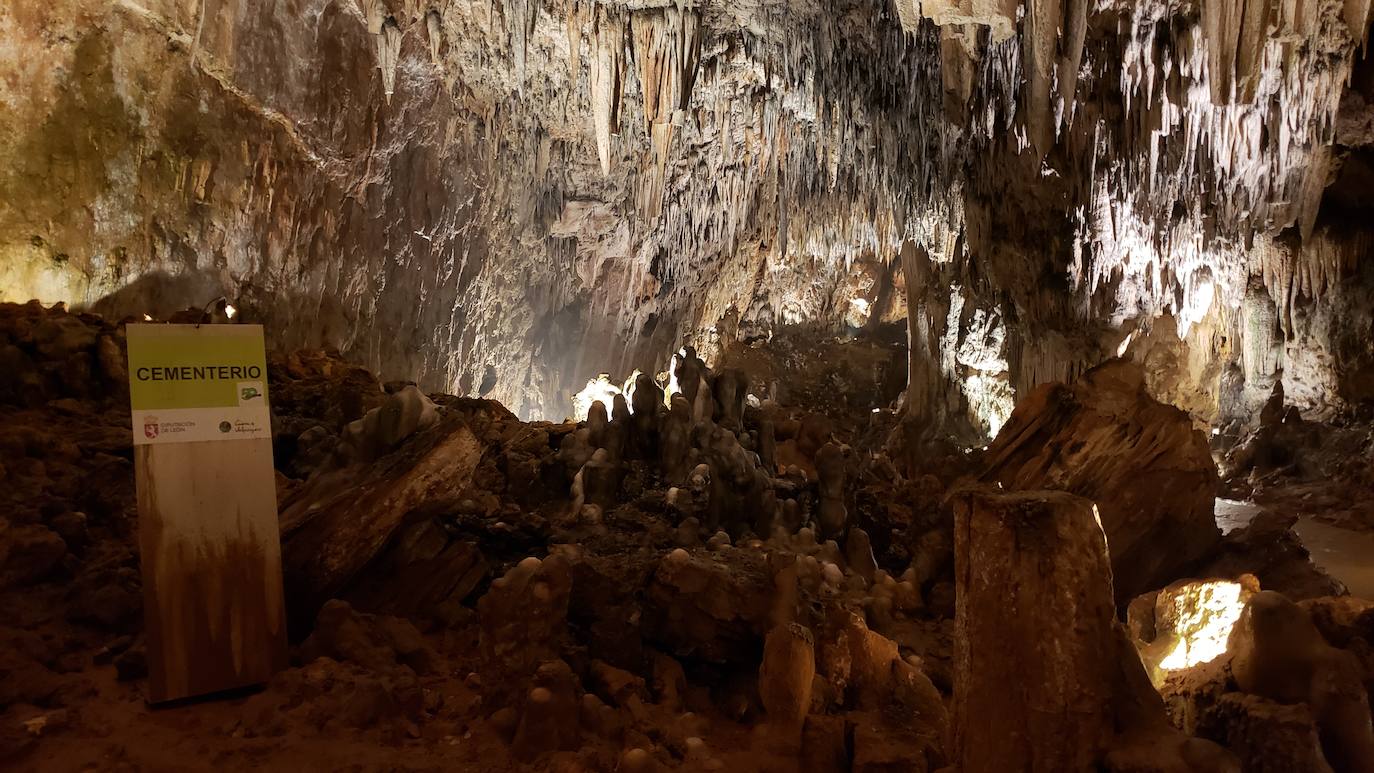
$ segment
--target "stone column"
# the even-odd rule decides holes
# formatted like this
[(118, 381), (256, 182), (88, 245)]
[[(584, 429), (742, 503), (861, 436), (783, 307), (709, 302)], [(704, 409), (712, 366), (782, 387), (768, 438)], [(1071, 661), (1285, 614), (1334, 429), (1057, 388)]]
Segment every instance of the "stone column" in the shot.
[(960, 773), (1072, 773), (1092, 770), (1113, 737), (1113, 688), (1119, 668), (1115, 637), (1115, 610), (1106, 542), (1091, 502), (1067, 493), (1044, 491), (1005, 493), (995, 489), (975, 489), (956, 494), (955, 725), (953, 759)]

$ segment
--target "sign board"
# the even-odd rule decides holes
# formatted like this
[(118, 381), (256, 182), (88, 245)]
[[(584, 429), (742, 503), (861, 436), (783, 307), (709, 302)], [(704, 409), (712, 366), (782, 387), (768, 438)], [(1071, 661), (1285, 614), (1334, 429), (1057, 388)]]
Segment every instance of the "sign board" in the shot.
[(130, 324), (126, 326), (149, 670), (149, 701), (156, 703), (263, 683), (286, 664), (285, 617), (263, 331), (258, 325), (199, 325)]

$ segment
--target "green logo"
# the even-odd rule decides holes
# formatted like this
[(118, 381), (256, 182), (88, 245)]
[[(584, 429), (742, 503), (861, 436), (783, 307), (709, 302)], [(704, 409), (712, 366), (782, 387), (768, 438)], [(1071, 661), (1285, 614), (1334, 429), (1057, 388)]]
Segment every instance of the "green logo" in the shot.
[(229, 433), (233, 427), (229, 421), (221, 421), (218, 427), (221, 433)]
[(241, 400), (250, 400), (261, 396), (261, 393), (255, 387), (246, 387), (241, 390)]

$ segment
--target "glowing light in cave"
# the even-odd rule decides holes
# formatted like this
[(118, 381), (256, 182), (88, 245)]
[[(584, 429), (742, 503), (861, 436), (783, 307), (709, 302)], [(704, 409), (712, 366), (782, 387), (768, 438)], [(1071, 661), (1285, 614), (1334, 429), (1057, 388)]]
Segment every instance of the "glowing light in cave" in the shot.
[[(624, 395), (633, 413), (633, 397), (636, 387), (636, 383), (638, 378), (643, 372), (636, 368), (626, 380), (622, 384), (621, 391)], [(606, 403), (608, 408), (612, 407), (610, 403)]]
[[(672, 397), (682, 391), (676, 373), (679, 362), (686, 356), (686, 350), (683, 346), (670, 358), (666, 373), (666, 384), (664, 390), (664, 403), (666, 407), (672, 408)], [(665, 379), (661, 376), (658, 382), (665, 383)]]
[(870, 311), (870, 302), (862, 298), (852, 298), (849, 303), (849, 309), (845, 317), (846, 324), (851, 327), (858, 328), (862, 327), (868, 322)]
[(603, 373), (588, 381), (586, 386), (573, 396), (573, 420), (580, 422), (586, 420), (591, 407), (594, 403), (600, 401), (606, 408), (608, 413), (613, 406), (614, 396), (622, 393), (621, 389), (611, 382), (609, 374)]
[(1209, 278), (1202, 278), (1193, 283), (1190, 292), (1185, 289), (1183, 307), (1180, 313), (1178, 335), (1181, 340), (1185, 337), (1191, 326), (1200, 322), (1206, 317), (1209, 312), (1215, 297), (1215, 285)]
[(226, 303), (225, 308), (225, 313), (228, 319), (233, 319), (237, 313), (237, 309), (231, 304)]
[(152, 316), (146, 313), (142, 314), (144, 321), (152, 321)]
[(1174, 628), (1178, 638), (1172, 649), (1158, 664), (1161, 669), (1167, 671), (1188, 668), (1214, 660), (1226, 652), (1228, 638), (1244, 608), (1245, 603), (1241, 596), (1243, 589), (1239, 583), (1228, 581), (1194, 583), (1186, 593), (1179, 593), (1172, 596)]
[(1123, 357), (1131, 344), (1134, 336), (1134, 332), (1130, 332), (1125, 338), (1118, 347), (1116, 351), (1116, 357)]

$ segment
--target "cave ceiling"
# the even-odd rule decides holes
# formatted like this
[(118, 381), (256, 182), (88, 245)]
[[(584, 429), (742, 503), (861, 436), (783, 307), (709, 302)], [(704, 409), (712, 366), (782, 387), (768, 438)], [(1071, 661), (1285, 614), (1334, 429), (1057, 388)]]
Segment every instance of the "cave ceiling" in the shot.
[(1168, 314), (1183, 332), (1263, 291), (1286, 331), (1301, 300), (1322, 297), (1368, 248), (1369, 237), (1349, 233), (1374, 200), (1374, 70), (1362, 54), (1370, 26), (1370, 0), (1158, 2), (845, 0), (722, 2), (303, 0), (59, 0), (6, 4), (0, 18), (0, 283), (6, 300), (62, 300), (118, 315), (178, 308), (226, 293), (269, 326), (282, 346), (331, 345), (386, 374), (462, 394), (485, 390), (524, 416), (560, 418), (568, 395), (597, 372), (655, 368), (688, 335), (702, 344), (798, 325), (830, 330), (922, 314), (944, 321), (956, 286), (964, 320), (978, 308), (1014, 323), (1023, 341), (1008, 343), (1014, 385), (1062, 374), (1071, 358), (1031, 350), (1048, 336), (1133, 325)]

